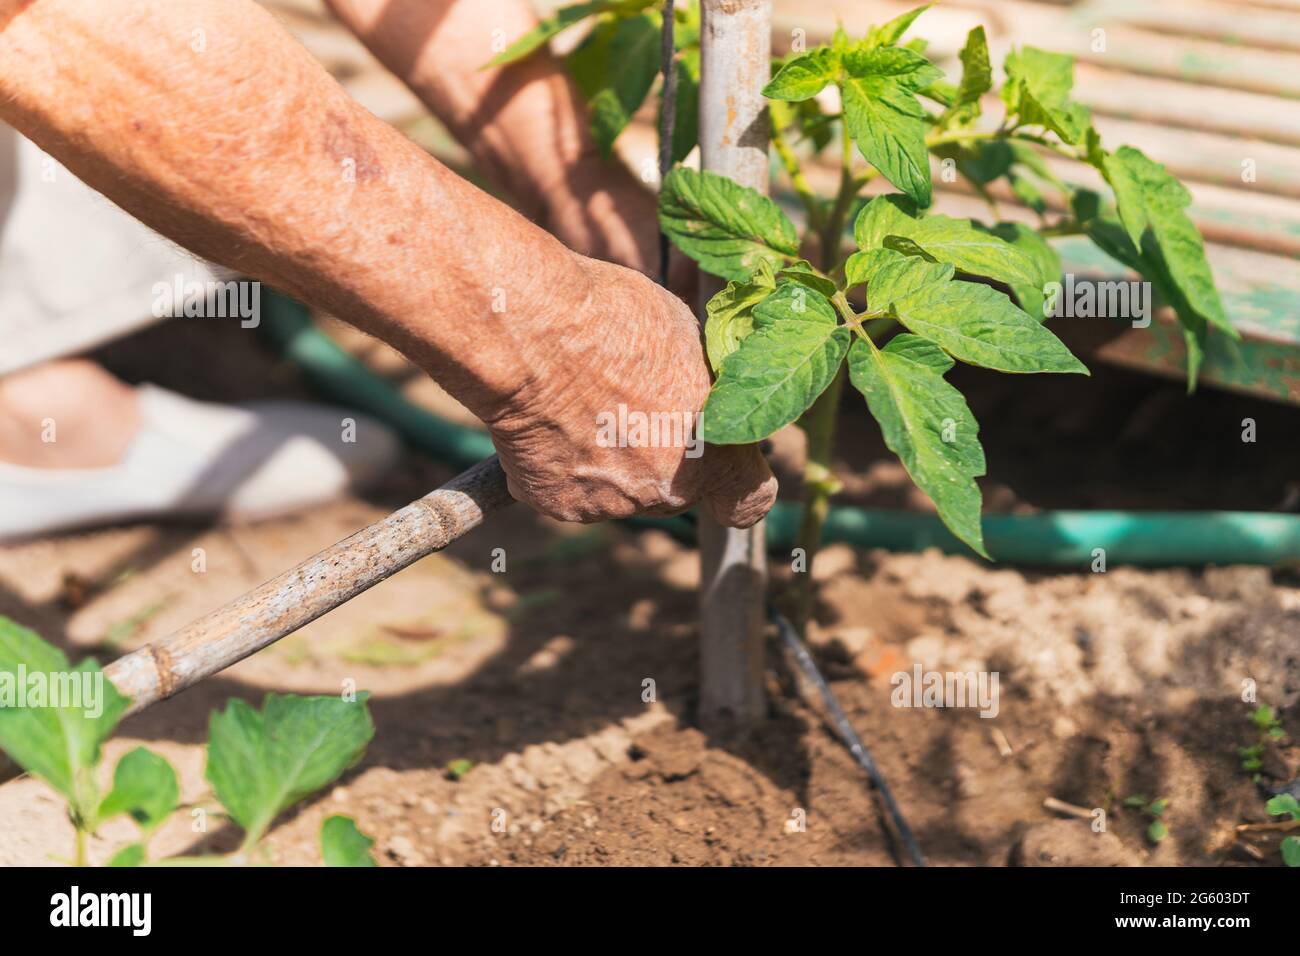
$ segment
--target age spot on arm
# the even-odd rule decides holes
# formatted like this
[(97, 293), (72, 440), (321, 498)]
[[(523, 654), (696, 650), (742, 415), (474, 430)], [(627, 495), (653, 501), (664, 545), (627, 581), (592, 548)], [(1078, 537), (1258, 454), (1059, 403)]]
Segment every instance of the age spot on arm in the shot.
[(340, 110), (332, 109), (326, 114), (322, 135), (322, 141), (325, 151), (338, 163), (345, 180), (365, 183), (384, 179), (385, 169), (376, 151), (355, 128), (350, 117)]

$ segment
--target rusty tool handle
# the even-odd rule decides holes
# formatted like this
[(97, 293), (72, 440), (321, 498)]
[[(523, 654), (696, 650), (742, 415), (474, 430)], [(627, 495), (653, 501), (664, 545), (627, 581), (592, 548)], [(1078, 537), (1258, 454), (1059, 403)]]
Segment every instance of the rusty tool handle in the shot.
[(431, 493), (311, 557), (291, 569), (155, 643), (132, 652), (109, 665), (104, 673), (132, 702), (128, 713), (134, 713), (173, 695), (263, 649), (427, 555), (443, 549), (513, 501), (495, 455), (474, 466)]

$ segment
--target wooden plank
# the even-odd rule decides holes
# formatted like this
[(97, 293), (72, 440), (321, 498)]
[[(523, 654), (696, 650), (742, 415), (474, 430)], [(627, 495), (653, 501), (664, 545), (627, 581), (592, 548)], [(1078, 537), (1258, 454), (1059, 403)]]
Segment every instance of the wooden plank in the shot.
[(1213, 0), (1146, 0), (1136, 3), (1131, 0), (1095, 0), (1082, 8), (1099, 23), (1122, 23), (1163, 33), (1268, 49), (1300, 51), (1300, 12), (1277, 9), (1253, 9), (1248, 12)]
[(1075, 71), (1075, 98), (1099, 113), (1122, 119), (1215, 132), (1222, 134), (1291, 145), (1300, 145), (1300, 109), (1294, 101), (1281, 97), (1208, 86), (1191, 87), (1179, 81), (1147, 76), (1136, 81), (1132, 74), (1086, 63), (1077, 63)]
[(1300, 0), (1220, 0), (1224, 3), (1239, 10), (1243, 16), (1252, 15), (1254, 11), (1262, 9), (1268, 10), (1272, 9), (1300, 11)]

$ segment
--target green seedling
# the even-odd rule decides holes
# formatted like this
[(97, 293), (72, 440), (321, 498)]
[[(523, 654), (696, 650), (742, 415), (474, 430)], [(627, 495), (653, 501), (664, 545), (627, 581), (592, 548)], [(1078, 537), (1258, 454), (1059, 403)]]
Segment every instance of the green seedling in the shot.
[[(776, 60), (764, 93), (770, 102), (772, 145), (804, 211), (804, 235), (775, 202), (722, 176), (677, 166), (660, 185), (659, 224), (677, 248), (728, 285), (708, 302), (704, 339), (715, 381), (702, 414), (703, 437), (716, 444), (752, 444), (795, 422), (809, 436), (800, 545), (811, 566), (835, 482), (830, 470), (836, 411), (845, 380), (862, 393), (889, 446), (952, 533), (985, 558), (978, 479), (986, 468), (977, 425), (961, 393), (944, 377), (957, 361), (1013, 374), (1088, 372), (1044, 324), (1063, 269), (1049, 237), (1081, 234), (1146, 279), (1180, 319), (1187, 347), (1189, 389), (1194, 386), (1210, 326), (1235, 338), (1214, 283), (1200, 234), (1186, 212), (1191, 195), (1173, 176), (1134, 147), (1104, 148), (1086, 107), (1071, 100), (1074, 58), (1026, 46), (1012, 51), (1004, 61), (1000, 117), (981, 117), (995, 74), (982, 26), (971, 30), (961, 53), (961, 78), (954, 84), (926, 57), (924, 40), (902, 40), (923, 6), (854, 38), (838, 29), (832, 42)], [(593, 30), (568, 61), (594, 109), (596, 138), (606, 150), (653, 86), (658, 63), (652, 38), (660, 19), (650, 0), (567, 6), (497, 57), (495, 64), (521, 59), (561, 31), (590, 18)], [(993, 200), (991, 223), (932, 214), (931, 157), (987, 198), (990, 184), (1003, 181), (1039, 215), (1038, 229), (1000, 219)], [(694, 4), (679, 4), (675, 55), (679, 102), (693, 102), (698, 65), (698, 22)], [(840, 186), (832, 198), (814, 193), (795, 149), (817, 154), (840, 139)], [(1047, 159), (1054, 153), (1092, 166), (1110, 186), (1115, 202), (1059, 178)], [(697, 134), (693, 110), (678, 109), (672, 155), (683, 157)], [(796, 618), (805, 619), (811, 595), (810, 574), (798, 580)], [(898, 190), (862, 203), (863, 188), (881, 178)], [(845, 231), (852, 221), (853, 248), (845, 255)]]
[(322, 826), (320, 837), (323, 858), (326, 865), (333, 867), (373, 867), (377, 865), (369, 851), (375, 841), (362, 833), (351, 818), (339, 814), (326, 819)]
[[(91, 659), (72, 668), (64, 654), (32, 632), (0, 616), (0, 748), (22, 769), (45, 782), (64, 798), (76, 835), (74, 864), (86, 864), (86, 837), (107, 821), (125, 814), (139, 826), (139, 838), (113, 853), (110, 866), (229, 864), (264, 857), (263, 838), (272, 822), (287, 809), (335, 781), (360, 759), (375, 730), (363, 694), (354, 699), (269, 694), (259, 711), (240, 699), (210, 717), (206, 776), (219, 803), (245, 834), (238, 852), (227, 856), (150, 859), (148, 840), (180, 806), (178, 779), (168, 760), (142, 747), (128, 752), (117, 762), (107, 794), (100, 795), (102, 747), (130, 705)], [(361, 865), (369, 844), (347, 818), (335, 817), (322, 830), (322, 852), (328, 865)]]
[[(1270, 815), (1287, 817), (1292, 821), (1300, 825), (1300, 801), (1290, 794), (1283, 794), (1271, 798), (1266, 805), (1266, 810)], [(1279, 848), (1284, 863), (1290, 867), (1300, 867), (1300, 837), (1294, 836), (1287, 836), (1281, 842)]]
[(1256, 743), (1238, 748), (1238, 753), (1241, 759), (1241, 769), (1254, 774), (1254, 779), (1259, 780), (1258, 772), (1262, 767), (1262, 759), (1269, 743), (1285, 737), (1285, 732), (1273, 708), (1266, 704), (1260, 704), (1250, 715), (1251, 722), (1258, 729), (1259, 735)]
[(468, 759), (460, 758), (449, 761), (446, 765), (446, 773), (448, 778), (455, 781), (459, 781), (473, 769), (474, 763)]
[(1167, 825), (1162, 818), (1169, 805), (1169, 801), (1165, 798), (1159, 798), (1149, 801), (1145, 795), (1135, 794), (1124, 799), (1121, 804), (1127, 808), (1139, 810), (1150, 820), (1146, 830), (1147, 839), (1153, 844), (1159, 844), (1170, 834)]

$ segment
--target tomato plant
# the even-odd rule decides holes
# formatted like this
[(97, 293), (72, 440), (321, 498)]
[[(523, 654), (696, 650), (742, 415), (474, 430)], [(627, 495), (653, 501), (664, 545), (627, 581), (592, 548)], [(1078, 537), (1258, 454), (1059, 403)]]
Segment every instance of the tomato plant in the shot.
[[(1235, 337), (1213, 280), (1201, 236), (1186, 211), (1191, 195), (1167, 170), (1130, 145), (1106, 150), (1086, 107), (1072, 100), (1073, 58), (1027, 46), (1012, 51), (1004, 62), (998, 119), (982, 116), (995, 82), (983, 27), (971, 30), (960, 53), (961, 77), (954, 84), (926, 57), (926, 41), (902, 39), (925, 7), (919, 7), (856, 38), (838, 28), (831, 42), (777, 59), (764, 93), (770, 102), (772, 147), (804, 210), (804, 235), (772, 199), (713, 173), (676, 166), (661, 184), (660, 226), (679, 250), (728, 284), (706, 305), (705, 350), (716, 379), (701, 416), (704, 438), (715, 444), (751, 443), (797, 422), (809, 436), (800, 545), (811, 563), (831, 495), (839, 488), (829, 468), (836, 413), (845, 381), (861, 392), (889, 447), (953, 533), (985, 558), (978, 478), (986, 468), (975, 419), (946, 374), (956, 361), (1009, 373), (1088, 373), (1043, 322), (1063, 266), (1048, 238), (1081, 234), (1148, 281), (1181, 322), (1187, 347), (1189, 388), (1194, 385), (1210, 326)], [(593, 110), (593, 131), (605, 151), (653, 87), (658, 62), (650, 41), (661, 16), (648, 1), (628, 0), (565, 7), (498, 57), (498, 64), (525, 56), (560, 31), (590, 17), (594, 28), (568, 60)], [(1038, 215), (1038, 228), (1007, 221), (982, 222), (932, 213), (931, 156), (989, 198), (988, 184), (1001, 179)], [(680, 4), (674, 55), (680, 101), (696, 94), (699, 27), (695, 4)], [(841, 146), (839, 188), (832, 198), (813, 192), (796, 150), (817, 155), (838, 138)], [(1115, 201), (1060, 179), (1043, 158), (1053, 152), (1096, 168), (1113, 191)], [(684, 157), (695, 140), (695, 113), (684, 109), (673, 137), (675, 160)], [(879, 178), (897, 190), (863, 201), (863, 189)], [(810, 575), (804, 575), (800, 617), (806, 612)], [(843, 249), (850, 222), (854, 247)]]

